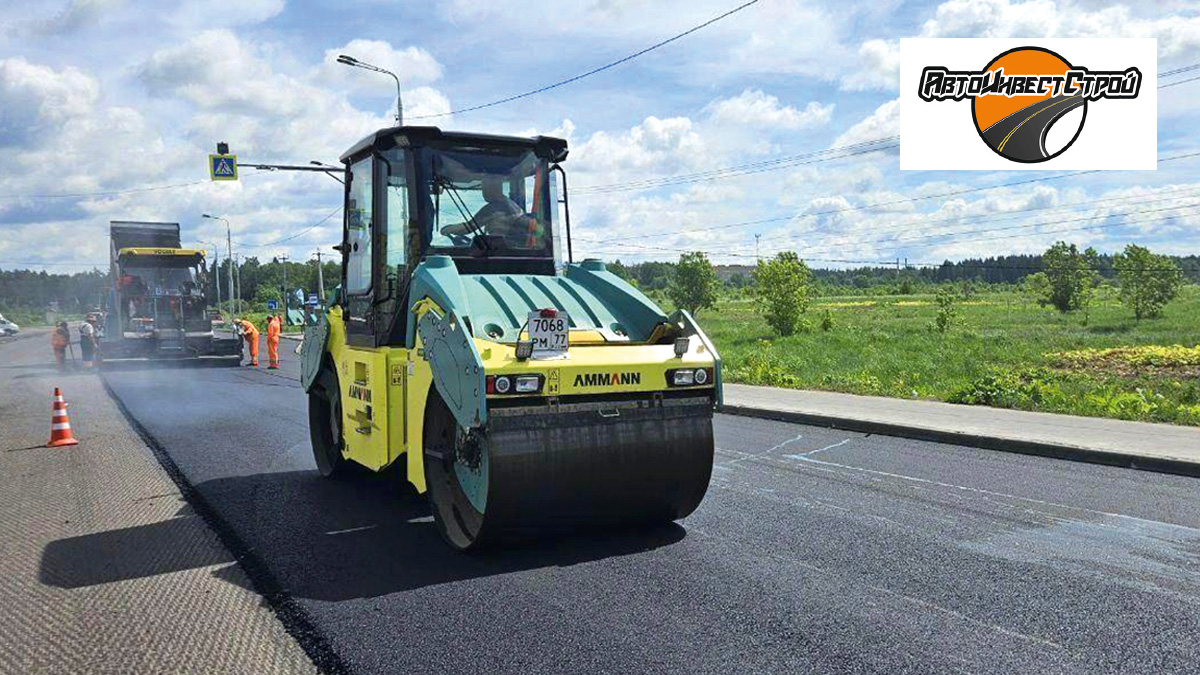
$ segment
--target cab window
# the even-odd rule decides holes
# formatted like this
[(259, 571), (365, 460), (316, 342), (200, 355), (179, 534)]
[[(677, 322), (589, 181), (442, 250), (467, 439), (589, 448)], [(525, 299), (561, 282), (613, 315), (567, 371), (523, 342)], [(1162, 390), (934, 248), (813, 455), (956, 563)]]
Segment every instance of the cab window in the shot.
[(399, 171), (392, 172), (387, 178), (386, 204), (387, 208), (387, 249), (386, 262), (389, 272), (405, 265), (408, 245), (409, 209), (408, 191), (402, 156), (399, 160)]
[(372, 182), (372, 158), (367, 157), (351, 166), (346, 209), (346, 244), (348, 248), (346, 271), (346, 292), (350, 294), (362, 294), (371, 289), (372, 251), (372, 201), (373, 197)]

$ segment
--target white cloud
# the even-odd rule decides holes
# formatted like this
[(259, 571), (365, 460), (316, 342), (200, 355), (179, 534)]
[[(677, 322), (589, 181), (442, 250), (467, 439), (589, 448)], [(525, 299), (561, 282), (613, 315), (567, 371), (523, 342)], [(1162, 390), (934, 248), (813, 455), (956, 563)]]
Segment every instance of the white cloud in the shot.
[(746, 90), (738, 96), (717, 101), (709, 105), (706, 109), (711, 120), (718, 124), (753, 127), (758, 131), (774, 129), (793, 130), (822, 126), (829, 122), (834, 108), (833, 104), (822, 104), (815, 102), (810, 102), (802, 109), (781, 105), (777, 97), (765, 94), (760, 90)]
[(898, 40), (887, 40), (873, 39), (865, 42), (860, 46), (858, 54), (858, 69), (842, 78), (842, 89), (854, 91), (876, 89), (893, 91), (899, 89), (899, 78), (900, 56)]
[(60, 35), (73, 33), (82, 29), (96, 24), (113, 11), (125, 4), (125, 0), (70, 0), (65, 7), (50, 17), (30, 21), (25, 24), (28, 28), (41, 35)]
[(58, 131), (67, 119), (88, 115), (98, 98), (98, 83), (74, 67), (56, 71), (48, 67), (32, 64), (21, 58), (0, 60), (0, 147), (17, 146), (30, 146), (45, 141), (44, 136)]
[[(949, 0), (938, 7), (933, 18), (924, 23), (921, 33), (927, 37), (1157, 37), (1160, 57), (1169, 58), (1200, 49), (1200, 16), (1194, 16), (1194, 6), (1185, 14), (1169, 16), (1158, 3), (1139, 3), (1133, 6), (1113, 4), (1093, 11), (1084, 4), (1069, 2), (1056, 3), (1051, 0)], [(1147, 11), (1147, 16), (1138, 16), (1138, 9)]]
[(871, 115), (854, 125), (835, 139), (832, 147), (840, 147), (882, 139), (899, 134), (899, 99), (894, 99), (878, 107)]
[(173, 3), (165, 6), (156, 2), (152, 3), (146, 10), (164, 12), (164, 18), (169, 22), (179, 26), (203, 28), (220, 27), (231, 27), (261, 23), (279, 14), (285, 8), (285, 0), (199, 0), (197, 1)]
[(704, 143), (693, 122), (687, 116), (663, 119), (651, 116), (638, 125), (620, 133), (596, 132), (573, 152), (580, 158), (576, 164), (579, 171), (610, 176), (630, 176), (629, 170), (683, 171), (697, 166), (697, 161), (706, 154)]
[[(260, 160), (306, 161), (313, 158), (328, 161), (367, 133), (393, 124), (391, 100), (373, 114), (357, 109), (342, 94), (316, 83), (323, 77), (319, 67), (299, 76), (276, 71), (261, 50), (247, 44), (227, 29), (202, 32), (182, 45), (158, 50), (145, 61), (140, 77), (152, 94), (168, 100), (179, 98), (198, 109), (187, 126), (192, 136), (207, 144), (221, 138), (248, 156), (251, 152)], [(443, 94), (427, 86), (404, 92), (409, 115), (444, 113), (451, 105)], [(220, 54), (218, 58), (207, 57), (211, 53)]]
[(199, 108), (244, 114), (263, 114), (283, 117), (301, 113), (308, 103), (307, 88), (293, 78), (276, 74), (253, 48), (246, 46), (229, 30), (220, 29), (202, 32), (180, 45), (157, 50), (145, 63), (140, 76), (151, 92), (160, 95), (180, 95)]
[(377, 40), (355, 39), (338, 48), (326, 50), (319, 74), (322, 81), (337, 85), (345, 85), (357, 91), (388, 94), (393, 84), (386, 75), (336, 63), (338, 56), (343, 54), (351, 56), (359, 60), (394, 72), (400, 79), (402, 87), (435, 82), (443, 76), (443, 67), (429, 52), (414, 45), (398, 50), (386, 41)]

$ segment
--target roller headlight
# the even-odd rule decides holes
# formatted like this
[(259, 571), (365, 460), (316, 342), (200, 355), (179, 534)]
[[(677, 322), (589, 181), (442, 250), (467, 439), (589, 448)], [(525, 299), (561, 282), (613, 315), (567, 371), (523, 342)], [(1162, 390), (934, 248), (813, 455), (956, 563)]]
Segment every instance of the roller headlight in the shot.
[(515, 393), (536, 393), (540, 388), (540, 378), (536, 375), (528, 375), (526, 376), (517, 376), (515, 383)]
[(666, 372), (667, 386), (676, 387), (705, 386), (711, 384), (713, 379), (713, 369), (709, 368), (683, 368), (681, 369), (671, 369)]
[(511, 390), (512, 382), (510, 378), (506, 376), (500, 376), (495, 379), (495, 392), (501, 394), (506, 394)]

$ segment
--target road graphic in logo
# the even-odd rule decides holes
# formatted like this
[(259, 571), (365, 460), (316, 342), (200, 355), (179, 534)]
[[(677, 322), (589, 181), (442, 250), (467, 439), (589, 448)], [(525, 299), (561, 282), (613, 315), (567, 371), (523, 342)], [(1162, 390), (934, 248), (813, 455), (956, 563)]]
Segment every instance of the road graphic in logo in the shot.
[[(1086, 68), (1074, 66), (1056, 52), (1038, 47), (1026, 46), (1009, 50), (996, 57), (981, 71), (953, 71), (937, 66), (925, 67), (921, 74), (918, 94), (923, 101), (959, 101), (970, 97), (973, 121), (979, 136), (990, 149), (1009, 160), (1022, 163), (1044, 162), (1062, 154), (1078, 140), (1083, 129), (1089, 104), (1102, 99), (1130, 99), (1138, 97), (1143, 76), (1138, 68), (1132, 67), (1122, 71), (1091, 71)], [(1072, 125), (1068, 128), (1059, 127), (1054, 135), (1060, 141), (1047, 148), (1051, 129), (1060, 123)], [(1078, 115), (1068, 114), (1080, 108)]]

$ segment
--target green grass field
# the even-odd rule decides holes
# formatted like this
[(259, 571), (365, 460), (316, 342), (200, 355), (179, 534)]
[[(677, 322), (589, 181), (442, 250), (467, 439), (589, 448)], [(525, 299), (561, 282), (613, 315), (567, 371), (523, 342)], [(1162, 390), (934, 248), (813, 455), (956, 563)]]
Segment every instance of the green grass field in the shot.
[[(1111, 296), (1095, 301), (1085, 326), (1082, 314), (1062, 315), (1052, 309), (1039, 307), (1014, 293), (980, 293), (960, 302), (955, 326), (944, 335), (931, 328), (937, 311), (931, 295), (822, 297), (815, 299), (807, 314), (812, 329), (784, 339), (774, 336), (749, 299), (724, 299), (716, 309), (702, 312), (699, 319), (725, 359), (727, 379), (733, 382), (970, 403), (1054, 412), (1200, 425), (1200, 349), (1169, 351), (1157, 358), (1137, 358), (1137, 352), (1061, 357), (1057, 353), (1078, 350), (1150, 345), (1196, 347), (1200, 339), (1200, 286), (1187, 286), (1160, 318), (1135, 322), (1132, 313)], [(833, 328), (827, 332), (820, 329), (820, 317), (827, 308), (833, 316)]]

